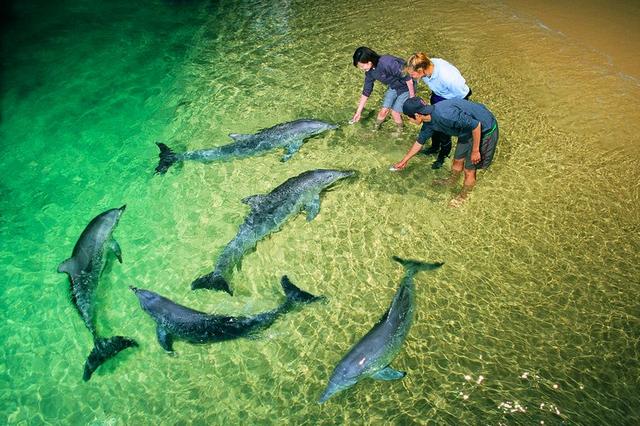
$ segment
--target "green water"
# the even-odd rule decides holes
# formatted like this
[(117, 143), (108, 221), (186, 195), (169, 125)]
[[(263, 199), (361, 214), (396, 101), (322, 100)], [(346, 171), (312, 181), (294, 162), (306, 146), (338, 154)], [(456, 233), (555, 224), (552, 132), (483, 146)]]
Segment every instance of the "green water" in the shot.
[[(95, 2), (86, 0), (50, 6), (23, 2), (4, 37), (0, 137), (0, 260), (1, 270), (0, 421), (9, 424), (544, 424), (636, 424), (640, 422), (640, 295), (639, 131), (640, 87), (637, 77), (623, 74), (602, 55), (498, 3), (452, 1), (434, 11), (428, 2), (378, 2), (366, 11), (355, 1), (195, 2)], [(482, 174), (469, 202), (457, 211), (446, 207), (454, 192), (431, 188), (430, 181), (448, 172), (431, 170), (429, 158), (415, 158), (402, 174), (387, 171), (408, 150), (418, 129), (409, 126), (398, 139), (389, 124), (376, 134), (370, 130), (383, 92), (378, 86), (360, 123), (311, 139), (288, 163), (280, 163), (281, 152), (220, 164), (188, 163), (155, 177), (158, 139), (176, 147), (194, 149), (228, 143), (227, 133), (245, 133), (306, 116), (346, 125), (358, 102), (363, 76), (350, 62), (354, 48), (362, 44), (403, 57), (421, 49), (449, 60), (464, 72), (477, 100), (488, 105), (501, 122), (501, 141), (492, 167)], [(189, 289), (190, 281), (209, 270), (248, 212), (242, 197), (267, 192), (290, 177), (313, 168), (355, 168), (361, 175), (323, 195), (321, 214), (309, 224), (301, 214), (245, 257), (242, 270), (234, 275), (235, 296)], [(142, 311), (128, 285), (150, 289), (198, 310), (241, 315), (271, 309), (283, 300), (278, 278), (285, 273), (304, 290), (328, 296), (328, 302), (288, 314), (257, 339), (196, 346), (177, 342), (178, 357), (169, 357), (156, 343), (154, 322)], [(446, 262), (439, 271), (416, 276), (417, 308), (413, 328), (393, 366), (408, 373), (401, 382), (364, 381), (320, 406), (316, 403), (336, 362), (384, 313), (403, 274), (391, 255)], [(98, 328), (103, 336), (119, 334), (135, 338), (141, 344), (101, 366), (89, 383), (82, 382), (82, 367), (92, 340), (70, 301), (66, 276), (55, 272), (58, 264), (68, 257), (83, 228), (97, 213), (126, 203), (128, 207), (114, 235), (123, 249), (124, 264), (108, 264), (98, 289)]]

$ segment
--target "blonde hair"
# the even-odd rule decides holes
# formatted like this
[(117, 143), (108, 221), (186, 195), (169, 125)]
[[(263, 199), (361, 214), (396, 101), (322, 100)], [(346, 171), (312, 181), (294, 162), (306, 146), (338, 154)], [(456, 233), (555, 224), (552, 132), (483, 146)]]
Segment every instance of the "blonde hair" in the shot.
[(426, 54), (422, 52), (418, 52), (409, 57), (405, 65), (405, 71), (408, 72), (416, 71), (421, 72), (427, 69), (432, 63)]

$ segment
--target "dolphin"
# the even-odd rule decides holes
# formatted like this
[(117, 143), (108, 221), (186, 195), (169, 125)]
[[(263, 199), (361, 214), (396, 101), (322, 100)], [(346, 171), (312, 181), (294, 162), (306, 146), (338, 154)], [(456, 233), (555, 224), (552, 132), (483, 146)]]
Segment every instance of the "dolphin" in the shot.
[(191, 287), (195, 289), (205, 288), (225, 291), (232, 295), (234, 291), (229, 287), (228, 280), (234, 267), (239, 266), (243, 255), (249, 250), (254, 248), (259, 240), (273, 232), (279, 230), (286, 220), (303, 210), (307, 212), (307, 221), (311, 221), (318, 215), (320, 208), (320, 193), (337, 181), (355, 174), (355, 171), (347, 171), (318, 169), (304, 172), (297, 176), (290, 178), (267, 194), (248, 196), (241, 201), (250, 206), (251, 210), (234, 238), (224, 248), (212, 272), (202, 276), (193, 281)]
[(105, 338), (100, 337), (95, 327), (95, 317), (94, 294), (99, 282), (100, 277), (106, 263), (106, 250), (113, 250), (121, 264), (122, 260), (121, 250), (117, 242), (112, 238), (112, 234), (127, 205), (109, 210), (100, 214), (91, 220), (82, 233), (75, 245), (71, 257), (60, 264), (57, 270), (61, 273), (67, 273), (69, 278), (72, 298), (73, 303), (91, 334), (94, 342), (94, 347), (85, 363), (84, 369), (83, 380), (88, 381), (96, 369), (107, 360), (113, 357), (123, 349), (138, 345), (133, 339), (120, 336)]
[(157, 338), (160, 345), (164, 350), (172, 354), (174, 337), (195, 344), (225, 341), (242, 337), (250, 337), (269, 327), (282, 315), (301, 305), (325, 299), (306, 292), (296, 286), (284, 275), (281, 280), (281, 284), (287, 299), (276, 309), (251, 316), (242, 317), (208, 314), (180, 305), (152, 291), (130, 287), (138, 298), (142, 309), (152, 317), (157, 325)]
[(402, 264), (405, 269), (405, 274), (389, 308), (375, 326), (358, 342), (349, 351), (336, 366), (329, 380), (329, 384), (318, 402), (323, 403), (333, 395), (354, 385), (363, 378), (368, 377), (379, 380), (394, 380), (403, 378), (406, 373), (394, 369), (389, 365), (399, 352), (410, 329), (415, 308), (415, 294), (413, 278), (418, 271), (438, 269), (443, 263), (425, 263), (413, 260), (405, 260), (394, 255), (393, 259)]
[(254, 134), (228, 134), (235, 142), (222, 146), (206, 149), (176, 153), (163, 143), (156, 143), (160, 150), (159, 157), (159, 163), (155, 170), (159, 174), (164, 174), (173, 163), (189, 160), (207, 163), (218, 161), (225, 161), (235, 158), (255, 156), (279, 147), (284, 147), (286, 151), (281, 161), (286, 161), (298, 151), (307, 138), (320, 134), (328, 130), (335, 129), (339, 126), (322, 121), (311, 119), (299, 119), (294, 121), (278, 124), (272, 127), (261, 130)]

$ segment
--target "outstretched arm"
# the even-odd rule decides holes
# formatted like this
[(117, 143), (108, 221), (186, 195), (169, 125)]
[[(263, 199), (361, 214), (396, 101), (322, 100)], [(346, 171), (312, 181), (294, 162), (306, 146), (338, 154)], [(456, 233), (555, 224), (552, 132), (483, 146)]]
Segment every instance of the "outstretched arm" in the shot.
[(357, 122), (361, 119), (361, 114), (368, 99), (368, 96), (362, 95), (359, 102), (356, 112), (353, 117), (351, 121), (353, 122)]
[(411, 98), (415, 96), (414, 86), (414, 82), (413, 79), (409, 79), (406, 83), (409, 89), (409, 97)]
[(410, 149), (402, 160), (394, 165), (394, 169), (401, 170), (405, 168), (409, 160), (414, 156), (421, 150), (423, 145), (419, 143), (416, 141)]

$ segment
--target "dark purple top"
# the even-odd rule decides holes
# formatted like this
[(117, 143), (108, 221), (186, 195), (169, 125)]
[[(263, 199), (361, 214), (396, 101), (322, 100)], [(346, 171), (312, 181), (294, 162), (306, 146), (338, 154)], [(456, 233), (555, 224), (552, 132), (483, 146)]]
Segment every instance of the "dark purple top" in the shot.
[(409, 91), (406, 82), (411, 80), (411, 76), (403, 74), (404, 60), (390, 55), (381, 55), (376, 67), (371, 69), (365, 73), (365, 80), (362, 95), (369, 97), (373, 90), (375, 79), (390, 87), (388, 88), (395, 89), (399, 94)]

